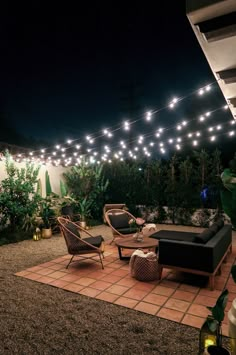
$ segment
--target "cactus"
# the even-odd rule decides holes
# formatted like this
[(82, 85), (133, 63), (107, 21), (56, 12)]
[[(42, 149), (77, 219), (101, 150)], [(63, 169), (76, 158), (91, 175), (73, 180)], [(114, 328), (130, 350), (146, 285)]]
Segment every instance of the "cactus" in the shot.
[(46, 169), (45, 176), (45, 180), (46, 192), (46, 196), (48, 196), (52, 194), (52, 191), (50, 182), (50, 178), (47, 170)]
[(60, 187), (61, 197), (63, 197), (67, 196), (68, 192), (68, 190), (66, 185), (61, 179), (60, 182)]

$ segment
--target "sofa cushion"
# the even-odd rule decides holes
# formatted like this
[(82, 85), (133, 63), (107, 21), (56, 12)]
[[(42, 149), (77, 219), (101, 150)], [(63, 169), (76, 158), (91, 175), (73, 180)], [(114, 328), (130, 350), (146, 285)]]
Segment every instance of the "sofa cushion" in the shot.
[(129, 222), (130, 218), (128, 214), (124, 213), (120, 213), (122, 214), (109, 214), (109, 217), (111, 225), (116, 229), (125, 228), (129, 228)]
[(165, 230), (161, 230), (157, 232), (156, 232), (149, 236), (150, 238), (154, 238), (159, 240), (162, 239), (175, 240), (182, 241), (193, 242), (197, 234), (197, 233), (188, 232), (176, 231)]
[(224, 225), (224, 220), (220, 219), (216, 221), (216, 223), (219, 229), (221, 229)]
[(209, 228), (205, 230), (201, 233), (195, 237), (194, 241), (195, 243), (204, 244), (208, 242), (215, 234), (214, 231), (210, 230), (210, 228)]

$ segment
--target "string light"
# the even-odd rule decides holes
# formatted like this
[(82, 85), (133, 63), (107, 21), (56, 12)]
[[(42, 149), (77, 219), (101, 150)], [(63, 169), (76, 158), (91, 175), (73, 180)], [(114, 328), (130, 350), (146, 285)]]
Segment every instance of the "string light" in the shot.
[(205, 93), (211, 90), (211, 86), (209, 85), (208, 85), (203, 88), (199, 89), (198, 94), (201, 96)]
[(148, 121), (152, 120), (151, 119), (152, 114), (151, 111), (148, 111), (146, 115), (146, 120)]
[[(73, 164), (73, 160), (76, 155), (74, 154), (73, 149), (80, 149), (81, 146), (77, 144), (73, 146), (71, 143), (73, 143), (73, 140), (70, 139), (66, 142), (72, 146), (65, 148), (64, 147), (60, 150), (63, 152), (68, 149), (70, 154), (72, 154), (72, 158), (66, 160), (66, 164)], [(52, 163), (56, 164), (61, 163), (57, 160), (52, 160), (49, 154), (55, 156), (57, 152), (53, 151), (49, 151), (49, 148), (39, 150), (43, 153), (45, 153), (45, 150), (47, 149), (48, 158), (42, 154), (39, 158), (35, 157), (34, 161), (42, 161), (41, 159), (45, 159)], [(173, 129), (175, 127), (166, 127), (164, 128), (159, 128), (155, 135), (158, 139), (164, 131)], [(171, 102), (174, 107), (178, 101), (179, 102), (197, 92), (195, 91), (189, 95), (181, 98), (173, 98)], [(146, 119), (147, 121), (151, 119), (153, 113), (161, 111), (166, 108), (162, 108), (160, 109), (146, 112)], [(126, 130), (130, 130), (130, 125), (139, 121), (139, 118), (131, 122), (125, 121), (123, 126)], [(199, 121), (204, 121), (206, 117), (209, 117), (211, 113), (217, 111), (217, 109), (213, 111), (212, 110), (205, 113), (204, 115), (200, 116)], [(177, 125), (178, 130), (182, 130), (184, 126), (188, 125), (185, 120)], [(86, 136), (86, 141), (90, 144), (94, 143), (94, 139), (95, 135), (93, 133), (93, 138), (90, 136)], [(114, 135), (106, 128), (103, 132), (103, 136), (110, 137)], [(83, 155), (85, 158), (88, 151), (88, 154), (91, 150), (83, 146)], [(144, 135), (142, 138), (138, 137), (138, 143), (143, 145)], [(211, 91), (211, 85), (203, 87), (205, 91)], [(23, 153), (24, 158), (18, 157), (22, 159), (26, 159), (25, 154), (31, 155), (31, 161), (33, 158), (31, 153)], [(214, 127), (214, 130), (221, 130), (221, 125), (217, 125), (219, 126)], [(199, 137), (202, 133), (198, 131), (193, 134)], [(183, 142), (181, 137), (176, 138), (176, 142)], [(133, 153), (131, 151), (127, 151), (126, 155), (132, 156)], [(228, 133), (229, 136), (234, 135), (234, 130)], [(169, 138), (168, 142), (173, 144), (173, 138)], [(187, 135), (189, 139), (192, 137), (192, 133), (188, 133)], [(148, 143), (150, 147), (155, 146), (153, 142)], [(151, 134), (145, 134), (145, 137), (153, 136), (152, 132)], [(225, 110), (230, 106), (226, 105), (222, 108)], [(123, 143), (122, 149), (124, 150), (127, 146)], [(60, 145), (56, 145), (56, 150), (60, 149)], [(213, 128), (209, 127), (209, 132), (213, 131)], [(134, 150), (138, 152), (138, 147), (135, 147)], [(113, 130), (118, 130), (123, 127), (119, 127)], [(147, 149), (146, 151), (150, 156), (151, 154)], [(231, 124), (235, 124), (235, 121), (233, 120)], [(191, 121), (196, 121), (196, 119), (191, 119)], [(133, 141), (129, 141), (131, 145)], [(37, 152), (38, 151), (33, 152), (37, 155)], [(78, 139), (74, 140), (74, 141), (78, 141)]]
[(177, 102), (178, 102), (178, 98), (173, 98), (169, 105), (170, 108), (174, 108)]
[(125, 121), (124, 124), (124, 130), (126, 130), (126, 131), (130, 129), (130, 126), (128, 121)]

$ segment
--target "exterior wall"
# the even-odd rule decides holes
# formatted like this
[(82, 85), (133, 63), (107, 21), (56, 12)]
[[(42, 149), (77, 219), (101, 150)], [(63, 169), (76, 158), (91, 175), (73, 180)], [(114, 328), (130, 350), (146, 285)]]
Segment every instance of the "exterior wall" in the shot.
[(191, 12), (201, 8), (205, 7), (222, 2), (225, 0), (188, 0), (186, 3), (186, 8), (187, 12)]
[[(41, 181), (42, 187), (42, 195), (44, 198), (46, 194), (45, 179), (45, 173), (47, 169), (50, 179), (51, 187), (53, 192), (60, 195), (60, 180), (64, 181), (63, 177), (63, 173), (67, 171), (68, 171), (69, 168), (65, 168), (60, 166), (56, 167), (52, 166), (46, 166), (42, 165), (40, 169), (38, 177)], [(7, 175), (5, 169), (5, 163), (4, 161), (0, 161), (0, 181), (4, 179)], [(17, 167), (21, 168), (25, 168), (25, 163), (15, 163)]]

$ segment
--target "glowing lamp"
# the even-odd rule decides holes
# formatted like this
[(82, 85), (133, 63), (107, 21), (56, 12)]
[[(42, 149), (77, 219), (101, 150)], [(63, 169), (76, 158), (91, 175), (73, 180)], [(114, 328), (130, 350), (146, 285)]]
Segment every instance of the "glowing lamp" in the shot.
[(41, 238), (41, 232), (39, 228), (36, 228), (35, 233), (33, 235), (33, 240), (36, 241), (40, 240)]
[(200, 331), (199, 338), (199, 354), (205, 354), (203, 353), (207, 350), (208, 346), (215, 345), (217, 344), (217, 329), (214, 331), (212, 331), (209, 327), (209, 321), (212, 320), (212, 316), (208, 316), (206, 320), (203, 324)]

